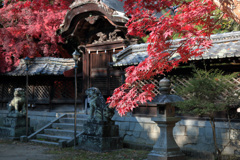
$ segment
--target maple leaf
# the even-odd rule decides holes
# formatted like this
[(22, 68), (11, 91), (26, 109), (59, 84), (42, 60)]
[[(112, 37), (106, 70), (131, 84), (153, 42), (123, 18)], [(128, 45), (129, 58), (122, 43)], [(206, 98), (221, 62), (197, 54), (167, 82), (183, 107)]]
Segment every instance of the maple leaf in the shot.
[[(159, 74), (164, 74), (171, 71), (175, 67), (176, 67), (183, 62), (187, 62), (190, 57), (195, 56), (199, 56), (203, 53), (202, 49), (211, 47), (211, 41), (208, 39), (215, 29), (219, 28), (219, 25), (215, 25), (215, 20), (211, 18), (216, 7), (211, 0), (194, 0), (190, 1), (166, 0), (158, 0), (160, 1), (150, 0), (145, 1), (139, 0), (125, 0), (125, 10), (127, 14), (131, 16), (127, 24), (128, 30), (128, 34), (135, 36), (144, 36), (147, 30), (150, 33), (147, 41), (149, 44), (147, 51), (150, 56), (136, 66), (127, 67), (126, 72), (126, 76), (125, 85), (120, 86), (121, 97), (116, 89), (111, 97), (111, 105), (116, 108), (121, 115), (125, 115), (125, 112), (127, 112), (138, 106), (138, 102), (142, 103), (152, 99), (154, 96), (151, 91), (153, 90), (155, 86), (149, 85), (145, 85), (139, 90), (137, 83), (139, 81), (152, 78)], [(177, 59), (171, 59), (175, 51), (171, 51), (172, 41), (175, 34), (184, 39), (179, 42), (176, 52), (181, 56)], [(173, 6), (178, 6), (177, 10), (174, 10), (174, 14), (170, 14), (170, 12), (165, 12), (167, 8), (171, 8)], [(158, 13), (162, 13), (160, 17), (154, 16)]]
[[(58, 0), (52, 1), (44, 0), (32, 1), (28, 0), (24, 1), (12, 1), (4, 0), (4, 6), (0, 10), (0, 23), (2, 26), (0, 29), (0, 46), (2, 46), (0, 49), (0, 61), (1, 63), (0, 68), (0, 72), (10, 71), (13, 67), (17, 65), (19, 61), (19, 59), (28, 56), (34, 57), (43, 56), (58, 56), (60, 52), (59, 47), (59, 43), (63, 42), (62, 38), (55, 35), (57, 28), (63, 20), (69, 6), (71, 2), (67, 0)], [(12, 61), (4, 57), (10, 52)]]

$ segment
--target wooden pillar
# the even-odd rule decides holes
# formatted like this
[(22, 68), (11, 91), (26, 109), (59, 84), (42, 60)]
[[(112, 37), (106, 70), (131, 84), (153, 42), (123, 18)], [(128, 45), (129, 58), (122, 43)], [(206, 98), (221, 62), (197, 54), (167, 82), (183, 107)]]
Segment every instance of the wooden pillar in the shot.
[(85, 91), (89, 86), (90, 85), (89, 82), (90, 84), (89, 79), (90, 81), (89, 77), (90, 75), (88, 74), (90, 74), (89, 70), (90, 64), (89, 66), (90, 60), (89, 62), (90, 55), (87, 50), (88, 49), (85, 49), (85, 53), (82, 56), (82, 66), (83, 64), (82, 69), (83, 78), (82, 83), (82, 101), (84, 105), (85, 101)]

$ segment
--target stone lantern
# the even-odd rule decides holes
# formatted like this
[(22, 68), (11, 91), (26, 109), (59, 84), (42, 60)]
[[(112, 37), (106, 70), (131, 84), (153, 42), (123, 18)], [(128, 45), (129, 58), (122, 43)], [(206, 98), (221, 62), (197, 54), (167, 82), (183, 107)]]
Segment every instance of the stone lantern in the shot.
[(173, 128), (178, 121), (180, 121), (180, 118), (176, 117), (175, 116), (175, 107), (171, 104), (178, 101), (182, 101), (182, 98), (176, 95), (170, 95), (170, 84), (171, 84), (169, 80), (165, 78), (164, 78), (159, 82), (160, 88), (160, 92), (161, 94), (155, 97), (151, 103), (150, 101), (151, 106), (156, 106), (157, 108), (157, 117), (152, 117), (151, 120), (155, 122), (160, 128), (160, 135), (156, 143), (153, 147), (153, 149), (148, 155), (148, 160), (180, 160), (184, 159), (184, 155), (180, 150), (179, 146), (177, 145), (173, 136)]

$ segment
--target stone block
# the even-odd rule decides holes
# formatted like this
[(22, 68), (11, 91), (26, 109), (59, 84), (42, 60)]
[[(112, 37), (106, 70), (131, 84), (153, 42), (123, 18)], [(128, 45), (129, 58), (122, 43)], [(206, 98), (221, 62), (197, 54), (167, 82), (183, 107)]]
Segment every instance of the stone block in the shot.
[(97, 124), (89, 122), (88, 122), (84, 124), (84, 134), (89, 135), (95, 136), (108, 137), (114, 137), (112, 136), (116, 137), (119, 136), (119, 127), (117, 125), (103, 124)]
[(151, 131), (153, 127), (152, 126), (156, 124), (150, 123), (143, 123), (143, 125), (142, 126), (145, 131), (150, 132), (151, 132)]
[(128, 131), (129, 129), (129, 122), (121, 122), (119, 126), (119, 129), (122, 130)]
[(26, 135), (26, 128), (24, 127), (18, 128), (4, 127), (0, 127), (0, 137), (6, 137), (4, 138), (9, 137), (16, 137), (17, 140), (18, 138), (19, 140), (20, 136)]
[(174, 136), (176, 143), (181, 147), (187, 144), (197, 144), (198, 140), (198, 137), (196, 136), (192, 136), (178, 135), (179, 136)]
[(140, 137), (138, 138), (135, 139), (137, 140), (133, 141), (138, 144), (144, 144), (145, 146), (146, 142), (147, 144), (146, 139), (144, 139)]
[(205, 136), (205, 138), (204, 143), (208, 145), (214, 145), (213, 136)]
[(140, 137), (141, 132), (139, 131), (134, 131), (133, 134), (133, 136), (137, 138)]
[(217, 138), (216, 140), (218, 145), (221, 146), (227, 146), (228, 145), (230, 140), (228, 139)]
[(223, 150), (222, 154), (225, 155), (234, 155), (235, 147), (229, 146), (228, 146)]
[(186, 135), (186, 126), (175, 126), (173, 129), (173, 135), (183, 135), (181, 136)]
[[(26, 125), (26, 117), (8, 117), (4, 118), (3, 126), (4, 125), (6, 127), (13, 127), (11, 128), (18, 127), (25, 127)], [(30, 122), (30, 120), (28, 117), (28, 122)]]
[(205, 134), (205, 127), (199, 127), (199, 136), (204, 136)]
[(216, 130), (216, 138), (219, 139), (229, 139), (229, 133), (228, 129), (224, 129), (226, 128), (222, 129), (218, 128)]
[(240, 137), (239, 139), (240, 135), (239, 137), (240, 134), (240, 130), (232, 129), (230, 131), (230, 139), (233, 140), (237, 140), (238, 139), (239, 141)]
[(131, 135), (127, 135), (125, 136), (123, 141), (126, 142), (136, 143), (137, 142), (137, 138)]
[(130, 122), (129, 125), (129, 130), (132, 131), (134, 130), (135, 126), (136, 123), (134, 122)]
[(125, 137), (123, 136), (127, 133), (125, 131), (121, 130), (119, 130), (119, 136), (121, 137)]
[(210, 127), (205, 127), (205, 132), (204, 136), (208, 139), (213, 139), (213, 137), (212, 128)]
[(127, 135), (131, 135), (132, 137), (133, 133), (132, 131), (126, 131), (126, 133)]
[(135, 126), (134, 131), (143, 131), (144, 129), (143, 128), (143, 124), (141, 123), (136, 123)]
[(191, 126), (187, 126), (186, 131), (187, 135), (190, 136), (198, 136), (199, 134), (199, 128), (197, 127)]
[(143, 131), (141, 132), (139, 137), (146, 140), (148, 139), (148, 135), (146, 131)]
[(86, 135), (82, 135), (79, 137), (78, 146), (77, 148), (80, 149), (87, 150), (95, 152), (106, 152), (114, 150), (121, 149), (123, 145), (123, 143), (122, 138), (118, 137), (101, 137)]

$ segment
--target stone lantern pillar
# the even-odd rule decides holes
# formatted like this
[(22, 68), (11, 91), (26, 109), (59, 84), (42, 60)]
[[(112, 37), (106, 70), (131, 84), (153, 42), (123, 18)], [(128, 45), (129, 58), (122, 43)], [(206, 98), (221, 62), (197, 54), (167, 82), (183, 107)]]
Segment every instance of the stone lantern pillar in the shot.
[(160, 135), (156, 143), (153, 147), (153, 149), (148, 155), (148, 160), (182, 160), (184, 159), (184, 155), (180, 150), (179, 146), (177, 145), (173, 136), (173, 128), (175, 125), (180, 119), (181, 118), (175, 117), (175, 107), (170, 104), (178, 101), (182, 101), (182, 98), (176, 95), (170, 95), (170, 84), (171, 84), (169, 80), (165, 78), (164, 78), (159, 82), (160, 84), (160, 92), (161, 94), (155, 97), (152, 102), (149, 103), (152, 105), (157, 106), (157, 117), (154, 117), (150, 119), (155, 122), (160, 128)]

